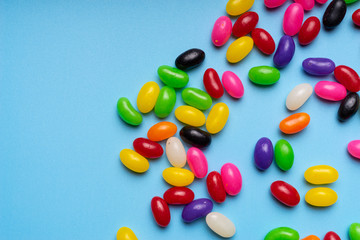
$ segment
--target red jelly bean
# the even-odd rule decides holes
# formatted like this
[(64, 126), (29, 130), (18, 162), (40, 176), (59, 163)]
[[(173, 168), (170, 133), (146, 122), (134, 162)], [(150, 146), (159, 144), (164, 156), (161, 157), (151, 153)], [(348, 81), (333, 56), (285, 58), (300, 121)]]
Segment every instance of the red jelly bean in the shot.
[(293, 207), (297, 205), (300, 201), (300, 197), (298, 192), (294, 187), (287, 183), (283, 181), (276, 181), (271, 184), (271, 192), (274, 197), (282, 203), (288, 206)]
[(143, 157), (152, 159), (161, 157), (163, 153), (163, 149), (159, 143), (158, 145), (158, 143), (145, 138), (138, 138), (134, 140), (133, 145), (134, 148), (136, 152), (143, 156)]
[(300, 44), (303, 45), (307, 45), (309, 44), (316, 38), (320, 31), (321, 27), (321, 26), (320, 22), (318, 18), (314, 16), (307, 18), (306, 20), (303, 24), (299, 32), (298, 39)]
[(220, 173), (216, 172), (217, 171), (212, 171), (212, 172), (208, 174), (206, 182), (207, 182), (207, 188), (210, 195), (215, 202), (220, 203), (224, 202), (226, 198), (226, 193), (225, 189), (223, 185), (222, 179)]
[(241, 15), (236, 21), (234, 25), (232, 30), (232, 34), (237, 37), (241, 37), (244, 36), (252, 31), (256, 26), (258, 22), (259, 18), (258, 14), (255, 12), (250, 11)]
[(324, 238), (324, 240), (341, 240), (341, 239), (335, 232), (331, 231), (330, 231), (327, 233), (326, 234)]
[(212, 68), (208, 68), (205, 72), (203, 78), (203, 80), (204, 86), (209, 95), (214, 98), (219, 98), (223, 96), (224, 92), (224, 90), (219, 77), (218, 73)]
[(268, 55), (272, 54), (275, 50), (275, 43), (271, 35), (265, 30), (261, 28), (256, 28), (251, 32), (251, 36), (253, 40), (255, 45), (259, 48), (259, 50), (265, 54), (269, 54)]
[(157, 224), (162, 227), (166, 227), (170, 222), (171, 217), (170, 215), (170, 211), (168, 206), (164, 199), (161, 198), (157, 196), (151, 200), (151, 207), (154, 218)]
[(164, 200), (169, 204), (176, 205), (180, 205), (187, 204), (193, 201), (195, 196), (193, 191), (191, 189), (184, 187), (172, 187), (165, 192), (163, 196)]
[(334, 75), (337, 81), (341, 83), (346, 89), (352, 92), (358, 92), (360, 89), (360, 80), (359, 76), (356, 72), (356, 71), (349, 67), (344, 65), (340, 65), (336, 67), (334, 71)]
[(357, 9), (352, 15), (352, 19), (355, 25), (360, 26), (360, 9)]

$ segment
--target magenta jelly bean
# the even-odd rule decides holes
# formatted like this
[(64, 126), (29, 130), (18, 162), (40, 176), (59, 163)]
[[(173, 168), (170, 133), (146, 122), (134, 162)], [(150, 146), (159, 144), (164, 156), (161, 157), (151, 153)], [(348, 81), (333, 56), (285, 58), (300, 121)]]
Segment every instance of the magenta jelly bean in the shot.
[(304, 16), (304, 10), (301, 4), (297, 3), (293, 3), (286, 9), (283, 20), (283, 30), (285, 34), (289, 36), (293, 36), (297, 34), (299, 32), (302, 25), (303, 20)]
[(244, 92), (244, 88), (242, 83), (239, 77), (234, 73), (230, 71), (227, 71), (223, 73), (222, 78), (222, 82), (225, 89), (229, 94), (231, 96), (235, 98), (240, 98), (243, 96)]
[(278, 7), (282, 5), (287, 1), (285, 0), (264, 0), (264, 3), (266, 7), (270, 8), (274, 8)]
[(301, 4), (304, 10), (308, 11), (312, 9), (313, 8), (315, 4), (315, 0), (293, 0), (297, 3)]
[(233, 196), (238, 194), (241, 190), (242, 186), (242, 178), (241, 174), (239, 170), (234, 164), (231, 163), (227, 163), (222, 166), (221, 171), (221, 175), (225, 190), (228, 194)]
[(349, 154), (355, 158), (360, 159), (360, 140), (354, 140), (350, 142), (347, 147)]
[(219, 47), (223, 45), (227, 42), (231, 35), (232, 29), (232, 23), (229, 17), (225, 16), (220, 16), (216, 21), (213, 28), (211, 37), (212, 41), (215, 46)]
[(187, 161), (191, 170), (197, 178), (202, 178), (206, 176), (208, 171), (208, 163), (206, 158), (203, 152), (199, 149), (195, 147), (191, 147), (188, 151), (187, 154)]
[(321, 4), (325, 4), (328, 0), (316, 0), (317, 3)]
[(315, 86), (314, 90), (315, 90), (316, 95), (326, 100), (333, 101), (338, 101), (343, 100), (346, 96), (347, 92), (344, 86), (338, 83), (329, 81), (319, 81)]

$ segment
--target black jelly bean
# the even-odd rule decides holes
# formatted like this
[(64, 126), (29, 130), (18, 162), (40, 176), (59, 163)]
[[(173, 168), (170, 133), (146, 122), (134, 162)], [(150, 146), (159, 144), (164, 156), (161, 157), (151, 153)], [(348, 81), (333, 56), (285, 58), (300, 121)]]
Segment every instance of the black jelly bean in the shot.
[(205, 52), (200, 49), (193, 48), (186, 51), (181, 54), (176, 58), (175, 63), (176, 67), (180, 69), (185, 71), (196, 67), (198, 66), (204, 61), (205, 57)]
[(340, 24), (346, 14), (347, 6), (344, 0), (333, 0), (329, 5), (325, 11), (323, 17), (323, 23), (325, 27), (329, 29), (332, 28), (333, 28)]
[(188, 126), (184, 126), (180, 131), (180, 136), (183, 141), (195, 147), (200, 148), (206, 147), (210, 145), (211, 143), (211, 135), (207, 132), (200, 129), (196, 127)]
[(357, 93), (351, 92), (350, 92), (342, 101), (338, 111), (338, 117), (340, 121), (344, 121), (348, 119), (356, 113), (359, 107), (359, 96)]

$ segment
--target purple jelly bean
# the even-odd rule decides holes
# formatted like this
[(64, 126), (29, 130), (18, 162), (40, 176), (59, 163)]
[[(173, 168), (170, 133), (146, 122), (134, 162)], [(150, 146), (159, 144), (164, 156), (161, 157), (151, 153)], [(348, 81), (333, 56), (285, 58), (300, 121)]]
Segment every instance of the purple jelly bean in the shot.
[(295, 44), (293, 38), (287, 35), (284, 35), (280, 40), (276, 51), (273, 58), (274, 64), (278, 67), (285, 67), (292, 59), (294, 55), (295, 51)]
[(304, 60), (302, 64), (304, 71), (308, 73), (308, 74), (320, 76), (327, 75), (331, 74), (335, 69), (335, 64), (331, 59), (325, 58), (308, 58)]
[(271, 140), (265, 137), (261, 138), (260, 138), (256, 144), (254, 154), (255, 166), (261, 170), (265, 170), (270, 167), (273, 161), (274, 154), (273, 147)]
[(193, 201), (185, 206), (183, 210), (182, 215), (183, 221), (189, 223), (194, 221), (205, 216), (212, 211), (213, 207), (213, 203), (210, 199), (206, 198), (201, 198)]

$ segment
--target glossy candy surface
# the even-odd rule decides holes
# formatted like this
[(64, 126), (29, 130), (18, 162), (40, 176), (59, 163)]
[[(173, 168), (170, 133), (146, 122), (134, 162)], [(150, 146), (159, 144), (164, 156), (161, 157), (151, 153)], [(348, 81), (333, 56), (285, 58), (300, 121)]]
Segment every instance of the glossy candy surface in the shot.
[(138, 173), (142, 173), (147, 171), (149, 167), (149, 163), (147, 159), (142, 156), (138, 153), (130, 149), (123, 149), (120, 153), (120, 159), (124, 166), (133, 171)]
[(224, 90), (220, 80), (220, 78), (217, 72), (212, 68), (208, 68), (205, 72), (203, 78), (203, 83), (206, 90), (209, 95), (214, 98), (219, 98), (223, 96), (224, 92)]
[[(285, 34), (289, 36), (293, 36), (297, 34), (299, 32), (302, 25), (304, 14), (304, 10), (302, 5), (298, 3), (291, 3), (293, 4), (289, 5), (284, 14), (283, 23), (283, 30)], [(304, 1), (306, 0), (301, 0)]]
[(230, 163), (227, 163), (222, 166), (221, 171), (221, 175), (225, 190), (228, 194), (234, 196), (238, 194), (241, 190), (242, 186), (242, 178), (241, 174), (239, 170), (234, 164)]
[(154, 107), (158, 97), (160, 91), (160, 87), (159, 86), (156, 82), (152, 81), (145, 83), (141, 89), (140, 90), (137, 97), (137, 106), (140, 112), (145, 113), (147, 113), (151, 111)]
[(197, 178), (203, 178), (207, 175), (208, 169), (208, 163), (206, 158), (204, 154), (200, 149), (193, 147), (191, 147), (188, 151), (186, 156), (187, 158), (187, 162), (191, 170)]
[(338, 110), (338, 119), (341, 121), (345, 121), (351, 117), (358, 111), (359, 105), (359, 96), (358, 94), (353, 92), (349, 92), (347, 96), (343, 99)]
[(160, 122), (152, 126), (148, 131), (147, 135), (148, 139), (149, 139), (156, 142), (164, 140), (174, 135), (175, 135), (176, 131), (177, 131), (177, 127), (174, 123), (165, 121), (161, 122)]
[(318, 3), (321, 4), (325, 4), (328, 0), (314, 0)]
[(165, 86), (161, 88), (161, 89), (156, 102), (154, 110), (157, 117), (162, 118), (164, 118), (168, 116), (172, 111), (175, 105), (176, 101), (176, 93), (174, 89), (170, 87), (166, 86)]
[(255, 146), (254, 155), (255, 164), (257, 168), (261, 170), (265, 170), (270, 167), (273, 161), (274, 154), (273, 147), (271, 140), (265, 137), (263, 137), (258, 140)]
[(315, 4), (315, 0), (295, 0), (295, 2), (301, 4), (303, 8), (305, 11), (309, 11), (313, 8)]
[(324, 236), (324, 240), (341, 240), (341, 239), (338, 235), (338, 234), (332, 231), (330, 231)]
[(221, 176), (217, 171), (213, 171), (209, 173), (206, 180), (208, 193), (215, 202), (220, 203), (224, 202), (226, 199), (226, 193)]
[(136, 126), (142, 123), (142, 117), (140, 113), (135, 110), (128, 99), (124, 97), (123, 97), (119, 99), (117, 103), (117, 110), (118, 114), (124, 122), (125, 122), (130, 125)]
[(183, 187), (189, 185), (193, 182), (194, 178), (194, 174), (190, 171), (186, 169), (174, 167), (168, 167), (170, 168), (166, 168), (163, 172), (162, 175), (164, 179), (168, 184), (178, 187)]
[(275, 161), (277, 165), (280, 169), (284, 171), (288, 171), (293, 166), (294, 160), (294, 152), (292, 147), (289, 142), (283, 139), (280, 139), (275, 145), (275, 151), (274, 149), (275, 155)]
[(280, 71), (277, 69), (273, 67), (267, 66), (257, 66), (259, 67), (254, 67), (250, 69), (248, 75), (250, 80), (254, 83), (260, 85), (271, 85), (277, 82), (280, 78)]
[(199, 127), (205, 124), (206, 119), (205, 116), (202, 111), (190, 106), (179, 106), (175, 111), (175, 117), (181, 122), (187, 125), (198, 127)]
[(270, 189), (272, 194), (277, 200), (286, 205), (290, 207), (293, 207), (297, 205), (300, 201), (300, 196), (297, 190), (291, 185), (283, 181), (276, 181), (271, 184), (271, 185)]
[(244, 37), (239, 38), (232, 43), (231, 44), (228, 48), (226, 53), (226, 57), (229, 63), (236, 63), (240, 61), (244, 58), (249, 54), (253, 47), (254, 42), (253, 42), (252, 38), (247, 36), (242, 36)]
[(305, 201), (309, 204), (313, 206), (320, 207), (327, 207), (332, 205), (336, 202), (338, 197), (337, 196), (336, 192), (330, 188), (318, 187), (320, 188), (313, 188), (308, 191), (305, 196)]
[(344, 0), (333, 0), (328, 6), (324, 13), (323, 18), (323, 25), (327, 28), (333, 28), (339, 25), (342, 21), (345, 16), (347, 8), (346, 4)]
[(135, 151), (146, 158), (153, 159), (161, 157), (163, 153), (163, 149), (161, 145), (156, 142), (150, 140), (145, 138), (136, 138), (133, 142), (133, 146)]
[(264, 240), (299, 240), (300, 238), (299, 233), (295, 230), (291, 228), (287, 227), (280, 227), (272, 230), (266, 235)]
[(186, 86), (189, 80), (189, 77), (187, 73), (179, 69), (165, 65), (163, 65), (158, 68), (158, 74), (162, 82), (168, 86), (174, 88), (182, 88)]
[(185, 206), (182, 212), (182, 217), (183, 221), (189, 223), (201, 218), (205, 217), (207, 214), (211, 212), (213, 208), (213, 204), (211, 200), (207, 198), (201, 198), (193, 201)]
[(232, 33), (234, 36), (239, 38), (248, 34), (255, 28), (258, 22), (259, 18), (258, 14), (255, 12), (250, 11), (243, 14), (238, 18), (234, 24), (232, 31)]
[(307, 126), (310, 122), (310, 117), (307, 113), (301, 112), (303, 113), (297, 113), (293, 114), (286, 118), (281, 121), (279, 127), (282, 132), (286, 134), (294, 134), (299, 132), (306, 128)]
[(317, 76), (323, 76), (328, 75), (334, 72), (335, 68), (336, 67), (334, 62), (330, 59), (326, 58), (307, 58), (302, 62), (302, 66), (305, 72), (306, 72), (309, 74)]
[(266, 7), (270, 8), (274, 8), (278, 7), (282, 5), (287, 1), (285, 0), (264, 0), (264, 3)]
[(293, 38), (289, 36), (285, 35), (284, 35), (280, 40), (273, 58), (274, 63), (276, 66), (281, 68), (284, 67), (289, 64), (293, 57), (295, 52), (295, 44)]
[(165, 227), (170, 223), (171, 217), (169, 208), (165, 200), (157, 196), (151, 200), (151, 208), (153, 215), (154, 218), (157, 224), (162, 227)]
[(319, 81), (315, 86), (314, 90), (315, 90), (316, 95), (326, 100), (333, 101), (338, 101), (343, 100), (346, 96), (347, 92), (344, 86), (338, 83), (329, 81)]
[(337, 81), (341, 83), (346, 89), (352, 92), (358, 92), (360, 89), (360, 78), (356, 71), (349, 67), (344, 65), (340, 65), (336, 67), (334, 71), (334, 75)]
[(181, 141), (176, 137), (169, 137), (166, 143), (166, 155), (168, 159), (168, 160), (172, 166), (180, 168), (185, 166), (186, 162), (186, 152), (184, 147)]
[(254, 4), (254, 0), (229, 0), (227, 4), (226, 5), (226, 11), (229, 15), (234, 16), (236, 16), (241, 14), (249, 10), (252, 6)]
[(310, 235), (306, 237), (301, 240), (320, 240), (320, 238), (314, 235)]
[(311, 85), (307, 83), (303, 83), (294, 87), (288, 95), (286, 99), (286, 106), (290, 111), (294, 111), (300, 108), (309, 98), (312, 95), (313, 89)]
[(187, 204), (193, 201), (195, 196), (193, 191), (190, 189), (186, 187), (172, 187), (165, 191), (164, 195), (163, 196), (164, 200), (169, 204), (174, 205), (182, 205)]
[(270, 55), (274, 52), (276, 47), (275, 44), (275, 43), (271, 35), (265, 30), (261, 28), (256, 28), (251, 32), (251, 36), (254, 42), (254, 43), (259, 50), (265, 54)]
[(213, 27), (213, 28), (211, 36), (212, 41), (215, 46), (219, 47), (223, 45), (227, 42), (231, 35), (232, 29), (232, 23), (229, 17), (225, 16), (220, 16), (216, 21)]
[(321, 28), (321, 24), (319, 19), (317, 17), (313, 16), (307, 18), (300, 29), (298, 36), (299, 43), (302, 45), (307, 45), (314, 41), (316, 37), (317, 37), (319, 33)]
[(349, 228), (349, 234), (350, 240), (360, 240), (360, 223), (352, 223)]
[(229, 110), (228, 106), (224, 103), (219, 102), (221, 103), (216, 103), (212, 108), (209, 113), (206, 122), (206, 128), (209, 133), (214, 134), (215, 134), (221, 131), (224, 127), (225, 126), (228, 119), (229, 114)]
[(242, 97), (244, 93), (244, 88), (242, 83), (239, 77), (234, 73), (230, 71), (225, 71), (222, 76), (222, 82), (225, 89), (228, 93), (231, 96), (238, 99)]
[(304, 176), (307, 182), (308, 182), (312, 184), (327, 184), (335, 182), (338, 178), (339, 175), (337, 170), (334, 168), (330, 166), (326, 165), (319, 165), (308, 168), (305, 172)]
[(190, 126), (186, 126), (182, 128), (179, 134), (183, 141), (195, 147), (200, 148), (206, 147), (210, 145), (211, 143), (211, 136), (209, 133), (202, 130), (198, 128)]
[(217, 234), (224, 238), (229, 238), (236, 234), (236, 230), (235, 226), (232, 221), (222, 214), (217, 212), (210, 212), (206, 217), (206, 222), (209, 228), (215, 232)]
[(201, 110), (205, 110), (211, 107), (212, 103), (212, 100), (209, 94), (197, 88), (185, 88), (182, 92), (181, 96), (182, 96), (183, 101), (189, 105)]
[(130, 228), (126, 227), (121, 227), (118, 231), (116, 235), (116, 240), (138, 240), (138, 239), (135, 234)]
[(350, 142), (349, 143), (347, 147), (349, 154), (354, 157), (358, 159), (360, 159), (360, 140), (354, 140)]
[(189, 70), (198, 66), (204, 61), (205, 57), (205, 53), (203, 50), (195, 48), (193, 48), (184, 52), (177, 57), (175, 61), (175, 64), (178, 69), (180, 69), (184, 71)]
[(360, 26), (360, 9), (357, 9), (357, 10), (353, 12), (352, 17), (353, 22), (356, 26)]

